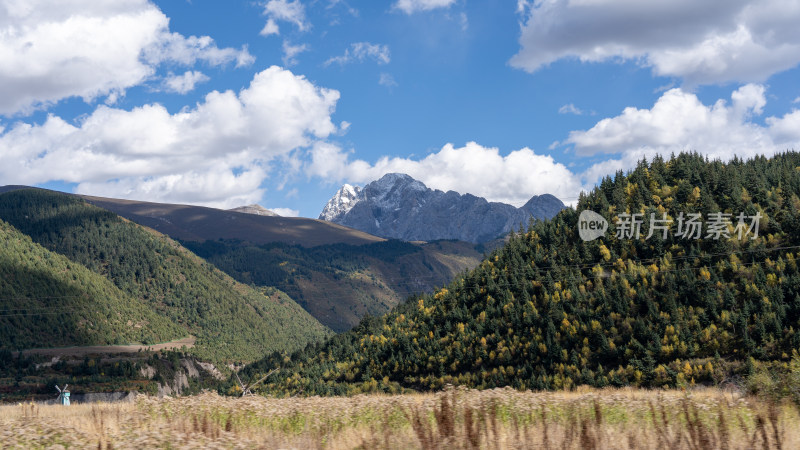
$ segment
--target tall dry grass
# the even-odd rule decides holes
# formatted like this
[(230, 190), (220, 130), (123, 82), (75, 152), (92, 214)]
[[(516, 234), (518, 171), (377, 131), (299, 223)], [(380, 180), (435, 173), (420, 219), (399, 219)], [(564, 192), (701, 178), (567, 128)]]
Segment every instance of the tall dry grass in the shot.
[(271, 399), (258, 397), (232, 398), (209, 393), (183, 398), (140, 398), (134, 403), (75, 405), (70, 406), (25, 404), (0, 406), (0, 446), (27, 448), (89, 447), (94, 448), (349, 448), (496, 449), (510, 448), (615, 449), (643, 448), (666, 449), (705, 449), (800, 448), (800, 415), (794, 405), (773, 403), (712, 389), (686, 391), (650, 391), (633, 389), (581, 390), (574, 392), (518, 392), (507, 388), (483, 391), (452, 389), (434, 394), (402, 395), (369, 395), (352, 397)]

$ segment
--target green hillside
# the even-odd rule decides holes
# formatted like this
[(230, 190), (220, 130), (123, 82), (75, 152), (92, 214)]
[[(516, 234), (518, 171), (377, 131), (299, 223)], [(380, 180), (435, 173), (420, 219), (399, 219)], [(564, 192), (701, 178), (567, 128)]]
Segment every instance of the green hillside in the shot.
[(107, 279), (40, 246), (5, 222), (0, 221), (0, 349), (14, 350), (35, 347), (46, 347), (97, 344), (125, 344), (133, 342), (148, 344), (170, 340), (184, 335), (185, 331), (167, 318), (156, 314), (149, 305), (123, 292)]
[(198, 337), (194, 352), (200, 357), (215, 360), (253, 360), (271, 351), (293, 351), (329, 335), (330, 331), (322, 325), (286, 296), (276, 291), (263, 293), (238, 283), (165, 236), (127, 221), (110, 212), (91, 205), (76, 197), (38, 189), (25, 189), (0, 194), (0, 217), (50, 251), (58, 253), (108, 279), (122, 292), (147, 304), (152, 311), (178, 324), (188, 333)]
[(393, 240), (361, 245), (338, 244), (317, 246), (310, 248), (278, 242), (260, 245), (242, 241), (219, 240), (201, 242), (184, 241), (183, 245), (242, 283), (260, 286), (274, 286), (287, 293), (322, 323), (338, 332), (349, 330), (365, 315), (382, 315), (412, 294), (428, 293), (452, 280), (459, 273), (476, 266), (480, 261), (481, 254), (472, 243), (453, 241), (441, 241), (429, 243), (410, 243)]
[[(387, 240), (331, 222), (306, 218), (272, 217), (204, 207), (82, 196), (86, 201), (134, 222), (168, 235), (240, 282), (257, 286), (273, 286), (283, 290), (319, 321), (337, 332), (346, 331), (356, 325), (365, 314), (382, 315), (413, 293), (428, 293), (450, 281), (458, 274), (477, 265), (484, 254), (484, 247), (465, 242), (447, 241), (406, 243)], [(493, 242), (485, 245), (494, 248), (498, 243)]]
[[(353, 331), (335, 336), (324, 345), (295, 355), (291, 359), (269, 358), (249, 367), (246, 372), (254, 375), (280, 365), (283, 369), (268, 379), (263, 389), (275, 393), (350, 393), (379, 390), (436, 389), (448, 383), (484, 388), (510, 385), (518, 388), (557, 389), (579, 384), (657, 386), (716, 382), (761, 360), (785, 364), (800, 343), (800, 154), (794, 152), (750, 161), (710, 162), (697, 155), (683, 154), (668, 161), (641, 162), (634, 171), (606, 179), (577, 205), (513, 238), (473, 270), (432, 295), (410, 300), (381, 318), (367, 318)], [(604, 238), (585, 243), (578, 237), (578, 213), (588, 208), (602, 215), (611, 224)], [(701, 213), (706, 226), (698, 240), (676, 236), (679, 213)], [(642, 213), (647, 220), (638, 239), (617, 238), (617, 221), (623, 213)], [(707, 235), (714, 212), (732, 213), (731, 237), (716, 240)], [(735, 228), (738, 214), (762, 215), (756, 240), (752, 233), (739, 240)], [(664, 241), (660, 234), (646, 240), (651, 212), (660, 219), (665, 211), (675, 222)]]
[[(170, 236), (241, 283), (262, 287), (271, 286), (283, 290), (319, 321), (337, 332), (346, 331), (356, 325), (365, 314), (382, 315), (411, 294), (428, 293), (452, 280), (458, 274), (477, 265), (483, 256), (485, 248), (495, 248), (499, 241), (477, 246), (468, 242), (446, 241), (405, 243), (387, 240), (331, 222), (306, 218), (271, 217), (190, 205), (169, 204), (88, 196), (80, 196), (86, 201), (146, 227)], [(24, 188), (20, 186), (7, 186), (8, 190)]]

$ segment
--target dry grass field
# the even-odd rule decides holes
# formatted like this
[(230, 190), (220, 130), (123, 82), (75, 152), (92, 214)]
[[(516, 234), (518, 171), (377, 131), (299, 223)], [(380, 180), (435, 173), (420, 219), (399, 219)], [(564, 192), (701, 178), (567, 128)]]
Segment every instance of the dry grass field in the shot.
[(421, 448), (426, 449), (493, 448), (626, 449), (630, 448), (695, 449), (725, 449), (800, 448), (800, 416), (794, 404), (774, 404), (713, 389), (682, 391), (608, 390), (580, 390), (576, 392), (518, 392), (507, 388), (483, 391), (454, 389), (434, 394), (404, 395), (370, 395), (353, 397), (272, 399), (259, 397), (231, 398), (209, 393), (183, 398), (138, 398), (135, 403), (60, 405), (20, 404), (0, 406), (0, 448), (310, 448)]

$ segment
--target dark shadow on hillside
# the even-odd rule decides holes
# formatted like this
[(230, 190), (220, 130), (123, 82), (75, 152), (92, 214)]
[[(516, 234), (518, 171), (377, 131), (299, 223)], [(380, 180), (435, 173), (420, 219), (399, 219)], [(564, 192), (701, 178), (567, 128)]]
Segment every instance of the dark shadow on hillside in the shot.
[[(56, 279), (45, 271), (23, 269), (6, 261), (0, 260), (0, 273), (3, 277), (0, 281), (0, 348), (12, 350), (37, 347), (53, 347), (95, 344), (112, 344), (113, 340), (103, 339), (101, 334), (89, 332), (90, 322), (96, 321), (96, 311), (104, 309), (102, 304), (77, 287)], [(25, 297), (17, 297), (17, 292), (25, 292)]]

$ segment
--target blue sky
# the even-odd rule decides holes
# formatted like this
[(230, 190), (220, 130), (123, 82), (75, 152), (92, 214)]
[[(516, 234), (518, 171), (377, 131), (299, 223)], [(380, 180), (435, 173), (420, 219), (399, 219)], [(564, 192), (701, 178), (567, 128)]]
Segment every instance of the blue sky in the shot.
[(576, 0), (501, 1), (497, 0), (266, 0), (238, 2), (203, 0), (72, 0), (59, 2), (8, 0), (0, 4), (0, 184), (28, 184), (93, 195), (224, 207), (257, 203), (285, 214), (315, 217), (342, 183), (364, 184), (388, 172), (405, 172), (431, 186), (520, 205), (533, 195), (552, 193), (568, 203), (604, 175), (631, 168), (640, 158), (691, 150), (716, 158), (746, 157), (797, 148), (800, 141), (800, 30), (800, 1)]

